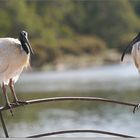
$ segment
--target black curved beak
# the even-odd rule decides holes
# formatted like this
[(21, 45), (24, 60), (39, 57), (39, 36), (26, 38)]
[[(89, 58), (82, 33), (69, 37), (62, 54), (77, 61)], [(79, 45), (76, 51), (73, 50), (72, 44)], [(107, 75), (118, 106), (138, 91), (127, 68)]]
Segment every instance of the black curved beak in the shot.
[(125, 49), (123, 52), (122, 57), (121, 55), (121, 60), (122, 62), (126, 53), (129, 49), (132, 49), (132, 47), (138, 40), (139, 42), (139, 36), (137, 35), (130, 43)]
[(121, 61), (123, 61), (125, 55), (128, 50), (132, 48), (132, 45), (128, 45), (123, 52), (121, 57)]
[(25, 37), (25, 41), (29, 47), (31, 53), (34, 54), (34, 52), (31, 46), (27, 37)]

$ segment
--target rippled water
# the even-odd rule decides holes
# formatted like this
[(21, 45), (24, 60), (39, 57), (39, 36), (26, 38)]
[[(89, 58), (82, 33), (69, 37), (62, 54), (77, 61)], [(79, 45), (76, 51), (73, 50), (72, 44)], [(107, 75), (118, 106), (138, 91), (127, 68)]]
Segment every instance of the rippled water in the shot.
[[(139, 136), (140, 124), (139, 118), (140, 114), (140, 110), (135, 114), (131, 113), (134, 108), (120, 105), (116, 105), (109, 103), (97, 102), (67, 101), (66, 102), (48, 103), (39, 104), (35, 105), (24, 106), (19, 108), (14, 109), (14, 117), (12, 117), (9, 111), (5, 111), (4, 115), (9, 133), (10, 137), (25, 137), (31, 135), (48, 132), (61, 130), (78, 129), (94, 129), (126, 134), (126, 135)], [(130, 64), (125, 64), (123, 65), (119, 65), (107, 66), (100, 68), (92, 68), (81, 70), (76, 71), (60, 72), (36, 73), (30, 74), (23, 74), (17, 86), (16, 90), (19, 97), (25, 100), (48, 97), (63, 96), (90, 96), (103, 97), (116, 100), (123, 101), (139, 103), (140, 99), (140, 78), (138, 74), (136, 69)], [(87, 137), (105, 136), (107, 135), (91, 134), (86, 133), (86, 134), (81, 133), (79, 134), (72, 134), (58, 135), (61, 136), (74, 137), (78, 136)], [(4, 137), (2, 128), (0, 128), (0, 136)]]
[[(92, 110), (85, 111), (81, 111), (79, 112), (71, 110), (55, 109), (48, 109), (36, 114), (38, 118), (39, 119), (34, 122), (23, 122), (13, 123), (9, 125), (8, 130), (10, 131), (10, 135), (13, 136), (23, 137), (41, 133), (63, 130), (76, 129), (86, 129), (101, 130), (119, 133), (136, 136), (139, 136), (139, 131), (140, 127), (138, 121), (139, 123), (139, 117), (138, 115), (134, 115), (127, 109), (123, 113), (122, 110), (120, 114), (117, 110), (112, 112), (112, 108), (110, 111), (108, 107), (108, 111), (106, 108), (106, 111), (102, 110), (103, 113)], [(93, 136), (91, 137), (100, 136), (105, 136), (107, 135), (87, 134), (89, 133), (84, 134), (80, 133), (82, 134), (70, 134), (60, 135), (63, 136), (79, 136), (86, 137)]]

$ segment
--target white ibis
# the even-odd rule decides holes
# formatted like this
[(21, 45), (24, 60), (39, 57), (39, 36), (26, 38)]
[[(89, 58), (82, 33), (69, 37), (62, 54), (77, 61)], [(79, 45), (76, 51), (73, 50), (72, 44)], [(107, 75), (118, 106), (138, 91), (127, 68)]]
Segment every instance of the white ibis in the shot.
[[(0, 79), (2, 90), (3, 93), (6, 101), (6, 107), (10, 108), (10, 112), (11, 112), (13, 116), (12, 105), (15, 104), (19, 105), (17, 104), (25, 103), (24, 101), (20, 101), (17, 97), (14, 88), (14, 83), (18, 80), (19, 76), (25, 67), (29, 66), (30, 64), (30, 54), (34, 52), (33, 51), (30, 44), (28, 40), (28, 35), (26, 31), (21, 31), (19, 35), (19, 39), (11, 38), (10, 37), (6, 38), (0, 38)], [(6, 88), (7, 85), (9, 85), (13, 97), (13, 101), (11, 104), (10, 102), (7, 95)]]
[[(123, 52), (121, 59), (122, 62), (123, 60), (123, 59), (125, 55), (126, 52), (131, 49), (131, 52), (135, 65), (139, 72), (140, 74), (140, 31), (137, 35), (130, 43), (125, 49)], [(140, 106), (140, 104), (138, 104), (138, 105), (134, 107), (133, 113), (135, 113), (136, 107), (138, 109)]]
[(126, 52), (130, 49), (132, 49), (131, 53), (135, 64), (139, 72), (140, 72), (140, 33), (138, 33), (138, 34), (130, 43), (125, 49), (123, 52), (121, 59), (122, 62)]

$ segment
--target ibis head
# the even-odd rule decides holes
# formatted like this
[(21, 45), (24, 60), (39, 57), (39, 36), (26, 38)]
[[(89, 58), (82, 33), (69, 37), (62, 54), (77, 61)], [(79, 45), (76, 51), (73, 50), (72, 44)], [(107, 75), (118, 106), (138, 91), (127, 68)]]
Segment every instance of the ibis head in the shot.
[(122, 62), (125, 55), (128, 50), (132, 49), (133, 45), (138, 42), (140, 41), (140, 31), (137, 35), (129, 44), (125, 49), (123, 52), (122, 57), (121, 55), (121, 60)]
[(21, 31), (19, 35), (19, 39), (21, 43), (23, 49), (27, 54), (31, 52), (32, 54), (33, 52), (33, 50), (29, 42), (28, 37), (28, 33), (25, 31)]

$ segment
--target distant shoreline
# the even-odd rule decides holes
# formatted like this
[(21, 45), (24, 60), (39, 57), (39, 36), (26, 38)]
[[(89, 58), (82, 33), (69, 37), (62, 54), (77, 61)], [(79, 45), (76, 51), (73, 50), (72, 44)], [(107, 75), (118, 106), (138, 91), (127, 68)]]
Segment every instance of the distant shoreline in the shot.
[(57, 71), (74, 70), (84, 68), (86, 68), (95, 66), (101, 66), (115, 64), (125, 63), (132, 62), (131, 56), (130, 54), (126, 55), (123, 62), (122, 63), (120, 59), (121, 57), (121, 53), (118, 52), (113, 50), (108, 50), (106, 51), (101, 53), (93, 56), (89, 55), (74, 56), (67, 55), (65, 56), (60, 57), (56, 62), (52, 63), (46, 64), (42, 67), (38, 69), (38, 68), (33, 69), (33, 70), (38, 71)]

